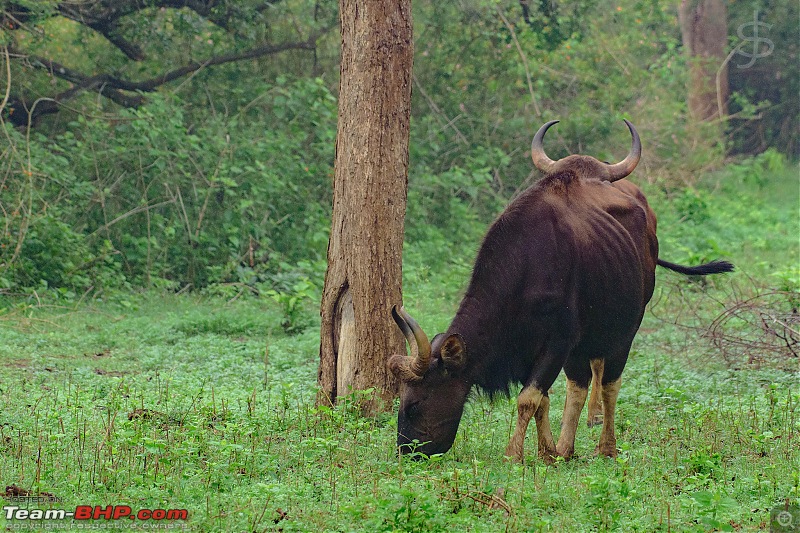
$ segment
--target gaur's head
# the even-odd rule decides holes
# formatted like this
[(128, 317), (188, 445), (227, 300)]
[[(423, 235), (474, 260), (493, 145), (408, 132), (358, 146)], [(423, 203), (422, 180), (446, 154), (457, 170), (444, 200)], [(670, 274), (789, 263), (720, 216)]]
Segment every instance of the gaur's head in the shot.
[(401, 381), (401, 401), (398, 419), (398, 435), (397, 442), (400, 453), (417, 452), (427, 456), (448, 451), (453, 444), (471, 385), (465, 378), (466, 346), (462, 337), (457, 334), (446, 335), (438, 334), (431, 343), (416, 321), (401, 307), (392, 309), (392, 316), (408, 341), (411, 349), (411, 357), (403, 355), (393, 355), (388, 362), (389, 368)]
[(559, 121), (554, 120), (544, 124), (534, 136), (531, 147), (531, 157), (536, 168), (546, 175), (552, 174), (563, 171), (573, 171), (578, 178), (593, 178), (611, 182), (619, 180), (631, 174), (637, 165), (641, 156), (641, 143), (637, 132), (632, 124), (628, 120), (624, 120), (629, 129), (632, 136), (632, 144), (630, 152), (624, 160), (615, 164), (602, 162), (590, 156), (578, 155), (571, 155), (556, 161), (551, 160), (546, 154), (543, 147), (543, 139), (547, 130)]

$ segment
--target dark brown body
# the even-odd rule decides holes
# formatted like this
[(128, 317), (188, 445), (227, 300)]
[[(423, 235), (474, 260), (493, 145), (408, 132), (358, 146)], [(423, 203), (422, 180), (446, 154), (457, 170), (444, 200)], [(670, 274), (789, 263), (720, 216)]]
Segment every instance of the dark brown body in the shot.
[(563, 365), (569, 377), (586, 385), (591, 377), (589, 359), (606, 358), (605, 375), (613, 380), (622, 372), (629, 347), (641, 321), (645, 306), (653, 293), (658, 249), (655, 216), (636, 186), (626, 181), (612, 183), (596, 180), (581, 180), (568, 170), (548, 177), (516, 199), (490, 228), (479, 253), (470, 285), (448, 332), (460, 332), (468, 347), (496, 353), (501, 352), (507, 357), (468, 358), (471, 368), (464, 368), (471, 381), (489, 391), (507, 391), (508, 382), (535, 383), (543, 390), (549, 389)]
[[(424, 454), (443, 453), (451, 447), (469, 390), (476, 386), (490, 394), (507, 393), (512, 382), (524, 385), (518, 400), (519, 419), (505, 455), (522, 461), (525, 432), (532, 416), (536, 418), (540, 455), (547, 460), (558, 454), (569, 459), (573, 452), (578, 417), (585, 402), (590, 381), (594, 378), (589, 424), (603, 422), (599, 453), (615, 456), (614, 411), (621, 376), (632, 343), (654, 289), (656, 264), (684, 269), (687, 273), (704, 274), (731, 270), (731, 264), (719, 262), (695, 267), (679, 267), (659, 260), (655, 215), (638, 187), (620, 177), (611, 182), (602, 170), (614, 167), (584, 156), (571, 156), (551, 165), (562, 165), (514, 200), (490, 227), (479, 250), (468, 289), (448, 330), (430, 344), (417, 325), (402, 309), (394, 318), (422, 355), (410, 359), (394, 355), (389, 364), (404, 382), (398, 426), (398, 444), (402, 452), (414, 449)], [(549, 390), (563, 367), (567, 378), (567, 397), (559, 442), (554, 444), (549, 422)], [(630, 126), (636, 147), (638, 137)]]

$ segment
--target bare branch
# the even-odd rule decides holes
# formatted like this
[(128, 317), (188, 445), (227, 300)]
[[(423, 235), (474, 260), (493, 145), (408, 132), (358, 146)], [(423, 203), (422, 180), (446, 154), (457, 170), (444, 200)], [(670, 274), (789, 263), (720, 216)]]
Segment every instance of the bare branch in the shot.
[(131, 90), (151, 91), (164, 84), (178, 79), (203, 68), (248, 59), (253, 59), (289, 50), (315, 50), (316, 42), (328, 29), (314, 33), (307, 41), (282, 43), (277, 45), (271, 44), (264, 44), (246, 51), (219, 55), (200, 62), (195, 61), (185, 66), (141, 82), (119, 82), (127, 84), (124, 86), (116, 86), (122, 89)]
[[(145, 59), (144, 50), (137, 44), (121, 36), (120, 21), (126, 17), (147, 9), (169, 8), (174, 9), (188, 9), (215, 25), (227, 30), (235, 29), (233, 22), (240, 20), (244, 12), (236, 3), (223, 0), (153, 0), (146, 2), (139, 0), (65, 0), (59, 3), (53, 14), (62, 16), (92, 29), (102, 35), (129, 58), (137, 62)], [(5, 15), (13, 17), (12, 29), (17, 29), (36, 16), (23, 6), (11, 3), (3, 9)], [(265, 0), (251, 9), (256, 13), (261, 13), (281, 0)]]
[[(141, 94), (129, 95), (122, 91), (138, 92), (152, 92), (162, 85), (181, 78), (204, 68), (249, 59), (253, 59), (290, 50), (314, 50), (318, 39), (331, 28), (327, 28), (316, 32), (304, 41), (291, 42), (276, 44), (264, 44), (248, 50), (215, 56), (200, 62), (196, 61), (147, 80), (137, 81), (126, 80), (107, 74), (90, 76), (51, 60), (39, 56), (25, 55), (18, 51), (13, 51), (13, 57), (23, 58), (33, 67), (48, 71), (51, 75), (75, 84), (71, 88), (51, 98), (40, 100), (35, 108), (29, 107), (23, 99), (12, 99), (9, 106), (12, 110), (9, 116), (12, 123), (18, 126), (33, 125), (42, 116), (59, 112), (60, 104), (74, 98), (84, 91), (94, 91), (124, 107), (137, 107), (145, 101)], [(27, 110), (27, 113), (13, 111)]]

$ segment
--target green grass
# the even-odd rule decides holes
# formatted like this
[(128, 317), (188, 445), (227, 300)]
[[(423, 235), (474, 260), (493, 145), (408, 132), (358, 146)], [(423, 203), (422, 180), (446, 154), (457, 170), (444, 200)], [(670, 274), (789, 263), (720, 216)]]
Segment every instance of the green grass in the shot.
[[(706, 326), (737, 298), (790, 281), (770, 273), (796, 270), (796, 204), (771, 202), (746, 183), (747, 203), (701, 189), (680, 201), (652, 192), (669, 260), (681, 261), (680, 248), (716, 255), (707, 242), (724, 242), (725, 256), (738, 264), (740, 272), (700, 285), (660, 270), (658, 288), (624, 374), (617, 419), (619, 457), (615, 460), (591, 457), (601, 428), (579, 427), (575, 460), (546, 467), (536, 459), (535, 438), (528, 437), (524, 467), (501, 460), (516, 416), (514, 399), (489, 401), (478, 396), (468, 406), (452, 451), (419, 463), (395, 455), (396, 410), (370, 419), (358, 415), (358, 392), (333, 409), (314, 407), (319, 331), (313, 326), (292, 337), (283, 333), (284, 310), (272, 298), (227, 300), (218, 297), (141, 295), (114, 302), (90, 302), (61, 308), (40, 306), (35, 300), (8, 302), (0, 314), (0, 483), (59, 497), (53, 508), (71, 509), (78, 505), (129, 505), (134, 509), (189, 509), (189, 531), (572, 531), (769, 531), (769, 510), (784, 501), (800, 505), (800, 376), (796, 360), (774, 365), (732, 367), (701, 334)], [(424, 258), (407, 249), (406, 302), (429, 333), (446, 328), (470, 269), (470, 260), (456, 257), (442, 273), (425, 267)], [(564, 395), (563, 377), (554, 385), (552, 421), (557, 432)], [(766, 227), (773, 233), (761, 244), (750, 241)], [(14, 526), (0, 514), (0, 528)], [(474, 244), (465, 246), (464, 257), (474, 253)]]
[[(111, 305), (82, 306), (78, 311), (36, 310), (31, 318), (5, 319), (0, 350), (0, 470), (3, 483), (54, 494), (66, 509), (83, 504), (190, 510), (189, 529), (203, 531), (448, 531), (583, 531), (614, 529), (625, 531), (709, 531), (730, 523), (748, 530), (764, 529), (769, 509), (785, 498), (800, 500), (800, 392), (797, 375), (776, 370), (734, 372), (691, 361), (704, 352), (684, 334), (666, 331), (650, 316), (627, 367), (619, 404), (618, 440), (622, 451), (616, 461), (591, 457), (600, 428), (580, 428), (575, 460), (547, 468), (535, 459), (535, 442), (529, 438), (526, 467), (500, 460), (515, 417), (514, 401), (477, 399), (469, 405), (452, 452), (428, 462), (400, 461), (393, 451), (396, 423), (391, 413), (371, 419), (360, 417), (350, 400), (332, 410), (313, 407), (318, 337), (314, 328), (294, 338), (280, 335), (279, 317), (268, 303), (247, 301), (227, 305), (222, 300), (183, 297), (142, 297), (130, 311)], [(563, 382), (558, 381), (552, 394), (554, 407), (563, 402)], [(271, 344), (265, 377), (264, 346)], [(441, 310), (432, 322), (447, 320)], [(556, 428), (561, 410), (552, 412)]]

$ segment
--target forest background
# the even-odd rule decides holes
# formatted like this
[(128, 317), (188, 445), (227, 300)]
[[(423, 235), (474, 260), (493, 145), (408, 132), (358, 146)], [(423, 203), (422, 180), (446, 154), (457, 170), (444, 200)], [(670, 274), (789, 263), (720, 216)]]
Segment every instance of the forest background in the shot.
[[(1, 0), (0, 103), (4, 141), (0, 153), (0, 478), (6, 497), (45, 497), (45, 506), (108, 505), (188, 510), (187, 529), (202, 531), (769, 531), (780, 508), (793, 510), (800, 524), (800, 319), (800, 241), (798, 4), (789, 0), (728, 2), (723, 58), (730, 92), (723, 116), (699, 121), (687, 103), (695, 85), (676, 0), (413, 2), (415, 47), (408, 198), (403, 271), (404, 300), (430, 332), (446, 328), (466, 284), (485, 227), (512, 198), (538, 179), (528, 158), (531, 135), (548, 119), (562, 120), (547, 136), (550, 157), (581, 153), (609, 161), (621, 160), (631, 143), (623, 118), (633, 121), (643, 139), (643, 159), (630, 179), (643, 188), (659, 218), (660, 257), (687, 265), (722, 257), (735, 263), (737, 272), (700, 281), (662, 271), (633, 350), (618, 403), (619, 458), (608, 461), (590, 457), (600, 428), (579, 428), (575, 460), (550, 466), (539, 463), (529, 439), (526, 465), (509, 464), (500, 457), (516, 416), (514, 399), (471, 399), (452, 451), (425, 462), (405, 462), (395, 454), (396, 420), (392, 410), (365, 418), (358, 407), (373, 391), (354, 391), (332, 407), (314, 404), (319, 352), (319, 305), (330, 224), (340, 44), (336, 3), (305, 0), (85, 0)], [(563, 382), (552, 390), (553, 406), (563, 403)], [(0, 527), (20, 525), (2, 514)], [(725, 70), (711, 70), (715, 86)]]
[[(339, 43), (336, 6), (329, 2), (292, 1), (199, 3), (162, 1), (75, 4), (47, 1), (4, 3), (5, 74), (3, 116), (6, 147), (0, 154), (0, 296), (48, 293), (65, 299), (100, 298), (115, 290), (224, 291), (301, 291), (300, 280), (320, 286), (330, 221)], [(638, 127), (645, 145), (637, 180), (683, 198), (699, 194), (691, 187), (704, 176), (729, 164), (785, 166), (798, 155), (797, 6), (789, 1), (729, 3), (730, 97), (727, 116), (698, 124), (686, 109), (690, 58), (683, 48), (675, 3), (663, 1), (520, 3), (477, 1), (449, 3), (419, 2), (414, 5), (415, 50), (407, 242), (434, 269), (449, 256), (435, 253), (446, 247), (469, 259), (486, 225), (508, 200), (537, 178), (526, 155), (532, 134), (545, 120), (560, 119), (551, 156), (585, 152), (609, 161), (621, 158), (629, 143), (621, 119), (627, 116)], [(696, 260), (666, 244), (665, 251), (674, 262)]]

